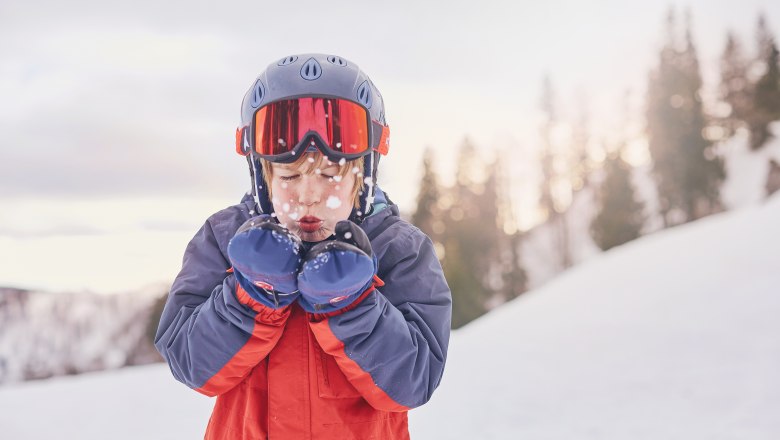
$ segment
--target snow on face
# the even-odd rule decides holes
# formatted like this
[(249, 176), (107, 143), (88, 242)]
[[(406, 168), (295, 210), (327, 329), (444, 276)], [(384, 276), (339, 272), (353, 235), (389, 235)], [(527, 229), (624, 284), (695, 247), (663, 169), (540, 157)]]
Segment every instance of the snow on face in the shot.
[(342, 204), (342, 200), (335, 196), (329, 196), (326, 202), (326, 206), (331, 209), (335, 209), (339, 208)]

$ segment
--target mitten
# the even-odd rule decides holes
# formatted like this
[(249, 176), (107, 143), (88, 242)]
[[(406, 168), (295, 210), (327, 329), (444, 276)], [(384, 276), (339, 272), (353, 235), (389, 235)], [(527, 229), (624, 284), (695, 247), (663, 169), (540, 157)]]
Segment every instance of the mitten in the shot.
[(315, 244), (305, 256), (301, 270), (298, 276), (298, 284), (301, 294), (299, 302), (306, 311), (314, 313), (325, 313), (339, 310), (351, 304), (365, 291), (372, 286), (377, 269), (377, 262), (366, 234), (359, 226), (348, 220), (337, 222), (334, 239)]
[(291, 304), (298, 296), (297, 276), (301, 261), (301, 242), (299, 238), (280, 225), (270, 215), (262, 215), (248, 220), (239, 228), (228, 244), (228, 255), (238, 283), (252, 298), (264, 305), (277, 309)]

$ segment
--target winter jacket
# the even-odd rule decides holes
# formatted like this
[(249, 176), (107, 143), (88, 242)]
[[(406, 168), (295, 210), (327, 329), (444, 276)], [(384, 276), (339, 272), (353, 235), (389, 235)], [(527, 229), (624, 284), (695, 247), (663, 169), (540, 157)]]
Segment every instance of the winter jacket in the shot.
[(399, 218), (397, 206), (387, 203), (379, 190), (375, 206), (388, 207), (362, 221), (361, 227), (366, 231), (378, 260), (378, 276), (384, 283), (368, 290), (347, 309), (327, 315), (308, 314), (296, 304), (275, 311), (253, 300), (236, 282), (227, 257), (228, 241), (256, 208), (251, 197), (210, 217), (185, 249), (182, 269), (171, 288), (154, 343), (169, 365), (175, 378), (205, 395), (218, 396), (205, 435), (205, 439), (408, 439), (407, 411), (428, 401), (441, 379), (447, 353), (451, 316), (451, 295), (430, 239), (414, 226)]

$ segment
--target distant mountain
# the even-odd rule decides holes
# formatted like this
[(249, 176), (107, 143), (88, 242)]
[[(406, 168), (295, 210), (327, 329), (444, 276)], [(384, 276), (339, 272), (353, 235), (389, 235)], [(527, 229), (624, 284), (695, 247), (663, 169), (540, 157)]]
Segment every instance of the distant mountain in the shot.
[(157, 300), (167, 292), (167, 286), (153, 286), (138, 291), (119, 294), (106, 295), (89, 292), (67, 293), (44, 292), (5, 287), (0, 289), (0, 377), (1, 384), (143, 364), (162, 360), (153, 345), (149, 329)]

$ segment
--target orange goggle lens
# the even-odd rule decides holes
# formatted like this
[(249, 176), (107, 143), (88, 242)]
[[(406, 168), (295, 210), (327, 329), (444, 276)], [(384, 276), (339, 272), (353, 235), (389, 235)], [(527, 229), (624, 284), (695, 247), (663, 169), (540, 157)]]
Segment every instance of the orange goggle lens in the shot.
[(371, 149), (370, 121), (367, 109), (353, 102), (335, 98), (317, 98), (308, 97), (277, 101), (262, 107), (255, 113), (253, 130), (254, 134), (254, 149), (261, 156), (271, 159), (294, 151), (313, 132), (317, 134), (332, 152), (348, 157), (362, 155)]

